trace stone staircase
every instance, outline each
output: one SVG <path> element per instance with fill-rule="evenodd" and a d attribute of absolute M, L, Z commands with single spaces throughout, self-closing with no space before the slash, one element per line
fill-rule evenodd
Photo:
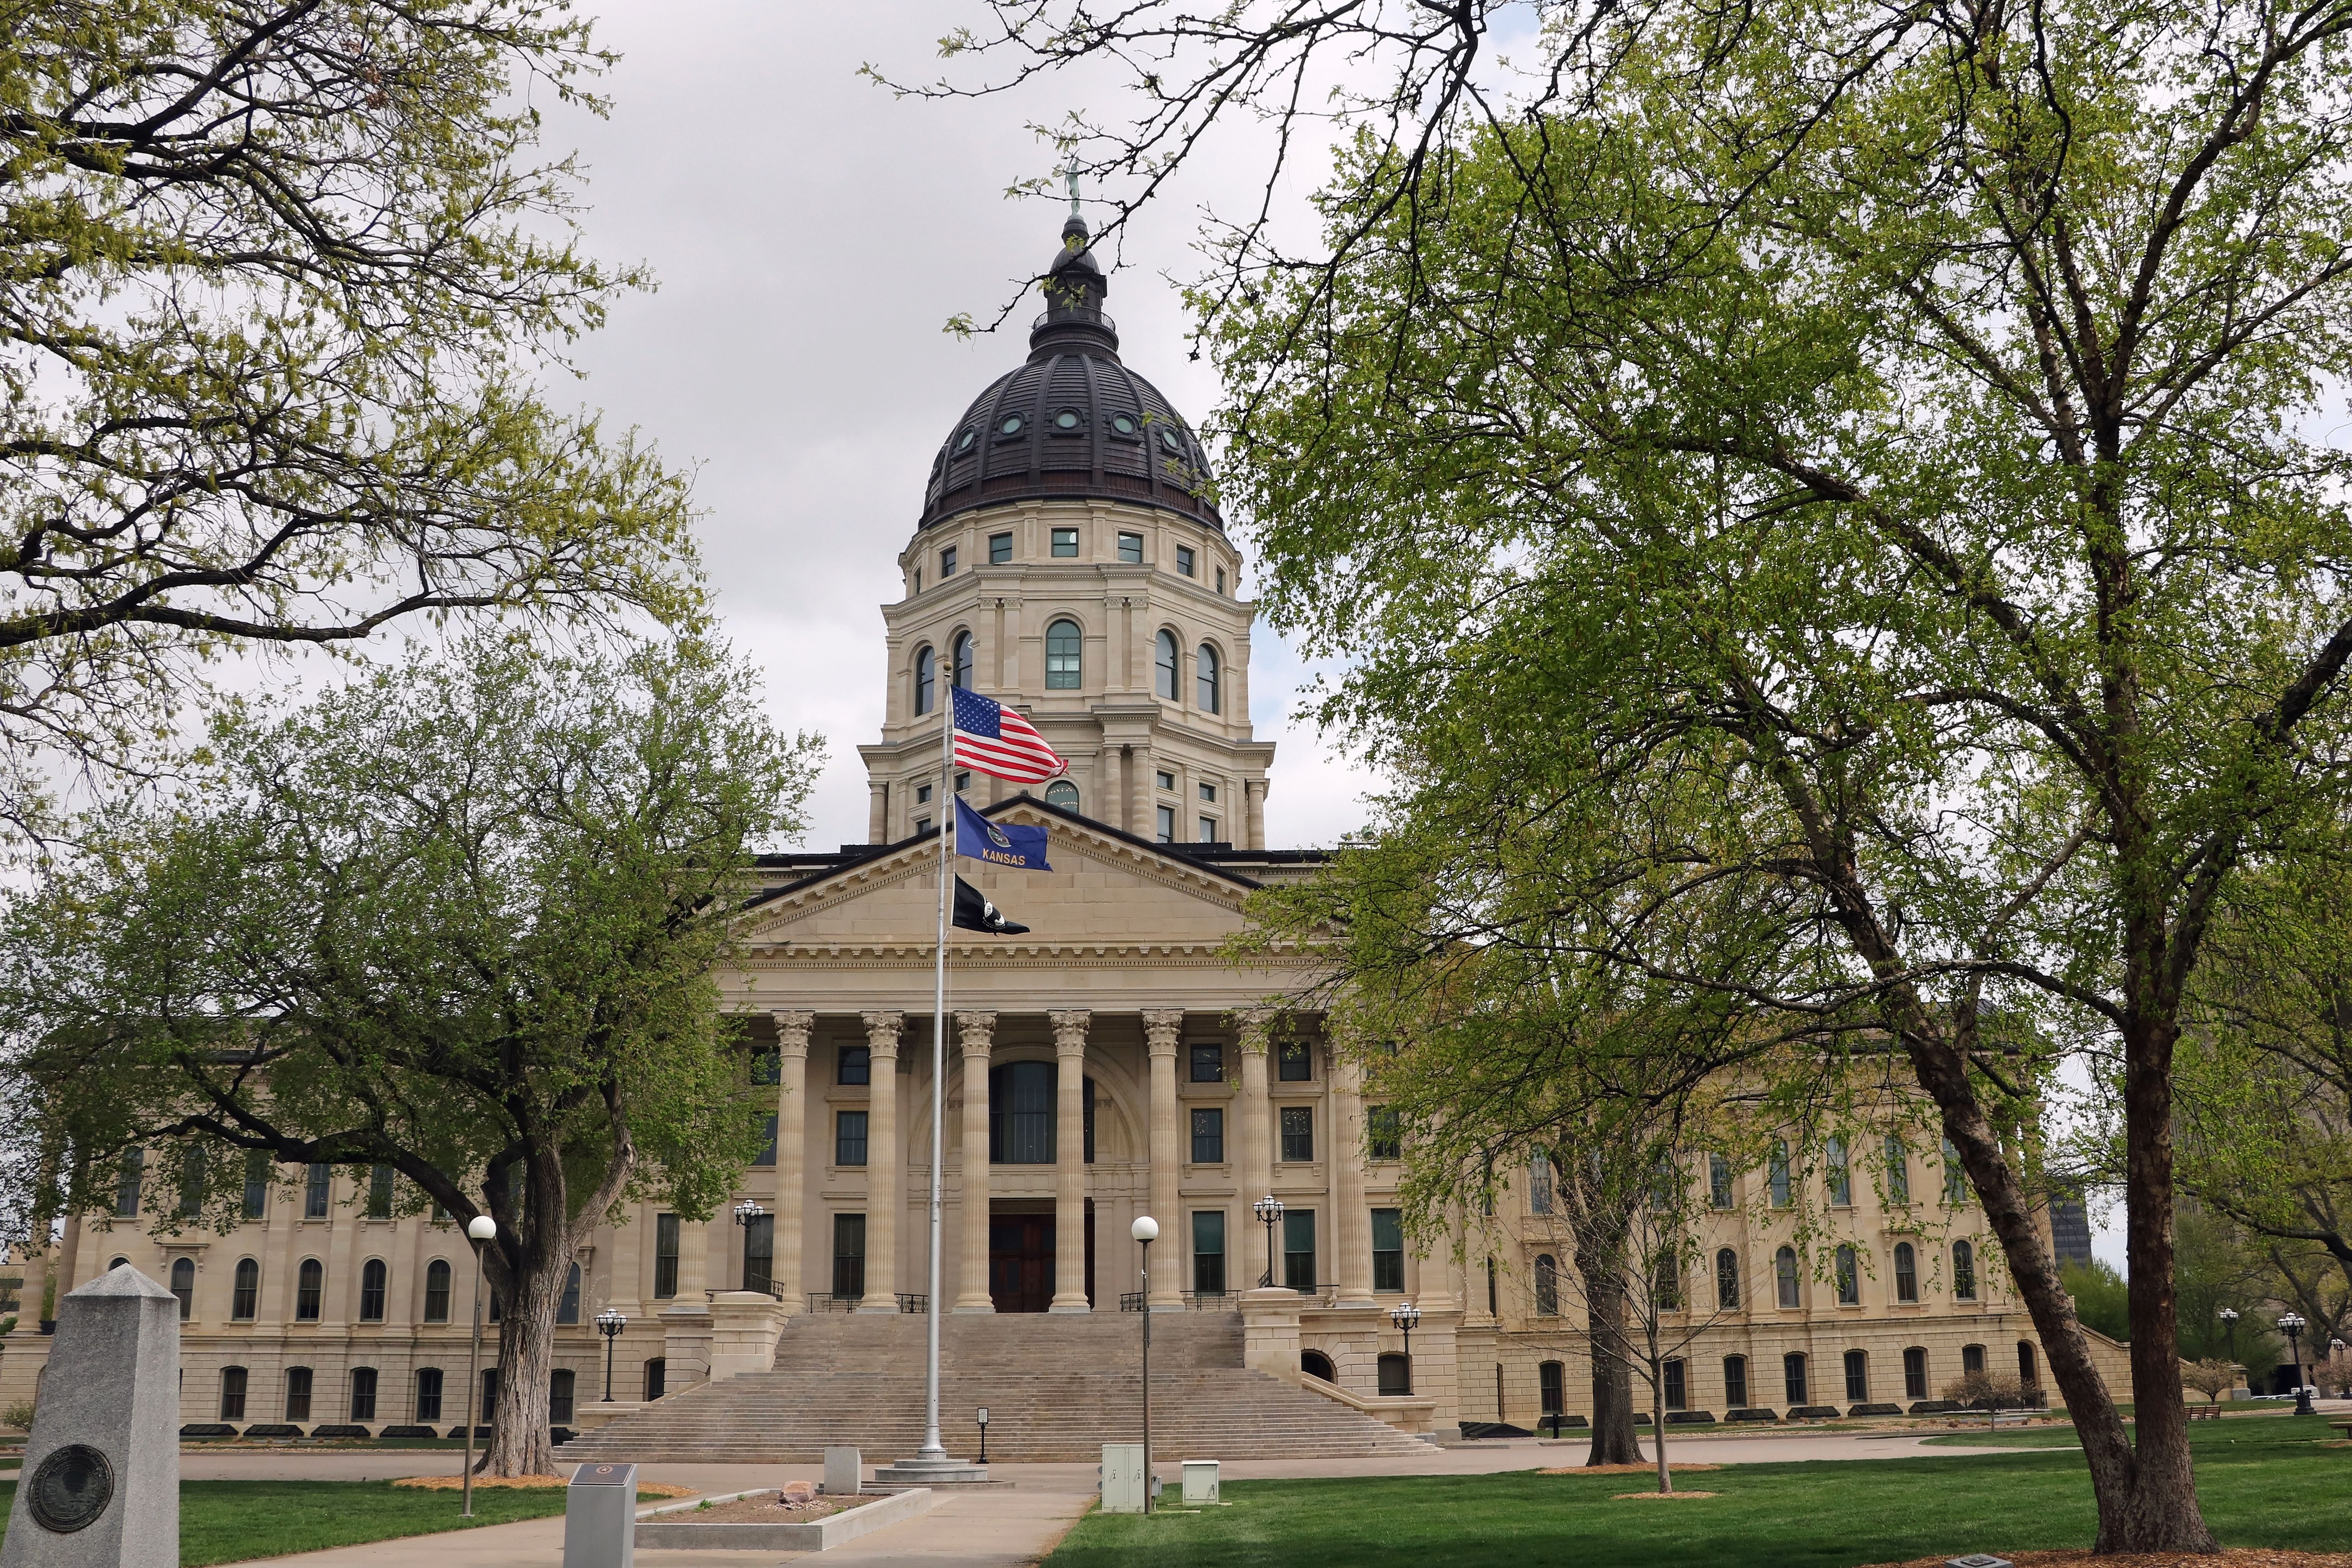
<path fill-rule="evenodd" d="M 925 1320 L 914 1315 L 794 1316 L 779 1339 L 772 1370 L 692 1386 L 563 1445 L 563 1459 L 648 1462 L 761 1462 L 817 1459 L 827 1444 L 856 1445 L 872 1463 L 915 1456 L 922 1440 Z M 1140 1320 L 1136 1314 L 950 1316 L 941 1322 L 941 1425 L 948 1451 L 970 1458 L 980 1447 L 975 1409 L 989 1407 L 988 1457 L 1007 1461 L 1097 1460 L 1102 1443 L 1139 1440 Z M 1243 1330 L 1238 1313 L 1167 1313 L 1153 1319 L 1152 1400 L 1155 1458 L 1340 1458 L 1428 1454 L 1428 1446 L 1377 1419 L 1243 1366 Z"/>

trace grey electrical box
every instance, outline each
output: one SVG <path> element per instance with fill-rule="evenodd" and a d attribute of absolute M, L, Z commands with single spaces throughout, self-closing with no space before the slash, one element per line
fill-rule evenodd
<path fill-rule="evenodd" d="M 1102 1446 L 1101 1485 L 1101 1511 L 1105 1513 L 1144 1513 L 1146 1482 L 1143 1472 L 1143 1445 L 1138 1444 L 1107 1444 Z"/>
<path fill-rule="evenodd" d="M 1220 1504 L 1220 1462 L 1216 1460 L 1184 1460 L 1181 1467 L 1182 1500 L 1185 1505 L 1196 1507 Z"/>
<path fill-rule="evenodd" d="M 637 1467 L 632 1464 L 596 1463 L 579 1466 L 567 1489 L 562 1568 L 633 1568 Z"/>

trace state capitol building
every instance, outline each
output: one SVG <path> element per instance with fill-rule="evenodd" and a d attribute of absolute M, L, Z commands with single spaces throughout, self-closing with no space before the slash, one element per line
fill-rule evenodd
<path fill-rule="evenodd" d="M 1265 1012 L 1265 998 L 1301 988 L 1307 971 L 1237 967 L 1221 952 L 1254 889 L 1317 873 L 1318 852 L 1268 847 L 1264 818 L 1276 748 L 1250 725 L 1251 605 L 1192 428 L 1124 359 L 1083 220 L 1070 217 L 1024 361 L 981 391 L 936 451 L 883 624 L 889 681 L 881 736 L 859 749 L 870 779 L 867 843 L 765 858 L 741 967 L 726 977 L 727 1004 L 750 1020 L 751 1082 L 775 1090 L 774 1140 L 707 1223 L 645 1205 L 579 1249 L 556 1331 L 552 1423 L 582 1434 L 565 1452 L 643 1458 L 809 1457 L 828 1441 L 912 1453 L 922 1359 L 941 701 L 953 683 L 1021 710 L 1071 766 L 1036 798 L 977 773 L 955 782 L 988 816 L 1049 829 L 1051 873 L 958 868 L 1030 931 L 1010 939 L 958 931 L 950 946 L 942 1286 L 949 1447 L 972 1448 L 970 1404 L 998 1404 L 998 1456 L 1078 1458 L 1129 1431 L 1138 1310 L 1156 1311 L 1155 1422 L 1201 1449 L 1382 1452 L 1469 1424 L 1580 1423 L 1591 1404 L 1588 1351 L 1545 1163 L 1531 1163 L 1454 1247 L 1418 1254 L 1400 1225 L 1398 1149 L 1357 1061 L 1334 1057 L 1311 1014 Z M 390 1174 L 319 1166 L 253 1184 L 237 1229 L 171 1235 L 131 1177 L 114 1215 L 83 1217 L 28 1275 L 24 1326 L 0 1340 L 0 1396 L 29 1394 L 47 1355 L 35 1319 L 47 1267 L 58 1295 L 125 1259 L 180 1297 L 184 1423 L 217 1429 L 456 1429 L 463 1418 L 473 1258 L 457 1227 L 394 1203 Z M 1766 1172 L 1719 1173 L 1690 1309 L 1715 1320 L 1666 1373 L 1665 1405 L 1686 1420 L 1906 1410 L 1972 1368 L 2038 1377 L 2040 1348 L 1981 1217 L 1931 1157 L 1913 1154 L 1906 1203 L 1888 1206 L 1871 1180 L 1826 1196 L 1857 1263 L 1824 1283 L 1797 1263 Z M 1145 1295 L 1129 1222 L 1149 1212 L 1161 1226 Z M 624 1312 L 608 1403 L 599 1311 Z M 1408 1300 L 1421 1310 L 1408 1350 L 1391 1309 Z M 1253 1206 L 1270 1194 L 1283 1211 L 1267 1227 Z"/>

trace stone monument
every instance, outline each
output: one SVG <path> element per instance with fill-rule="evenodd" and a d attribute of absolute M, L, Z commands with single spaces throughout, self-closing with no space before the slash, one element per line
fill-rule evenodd
<path fill-rule="evenodd" d="M 125 1265 L 68 1293 L 58 1305 L 57 1331 L 0 1556 L 0 1568 L 176 1568 L 179 1561 L 179 1332 L 177 1300 L 164 1287 Z"/>

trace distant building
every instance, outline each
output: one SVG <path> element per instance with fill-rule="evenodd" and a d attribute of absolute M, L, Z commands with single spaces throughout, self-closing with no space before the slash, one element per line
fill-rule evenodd
<path fill-rule="evenodd" d="M 2091 1232 L 2080 1184 L 2054 1185 L 2050 1197 L 2049 1216 L 2054 1253 L 2061 1268 L 2070 1264 L 2087 1267 L 2093 1260 Z"/>

